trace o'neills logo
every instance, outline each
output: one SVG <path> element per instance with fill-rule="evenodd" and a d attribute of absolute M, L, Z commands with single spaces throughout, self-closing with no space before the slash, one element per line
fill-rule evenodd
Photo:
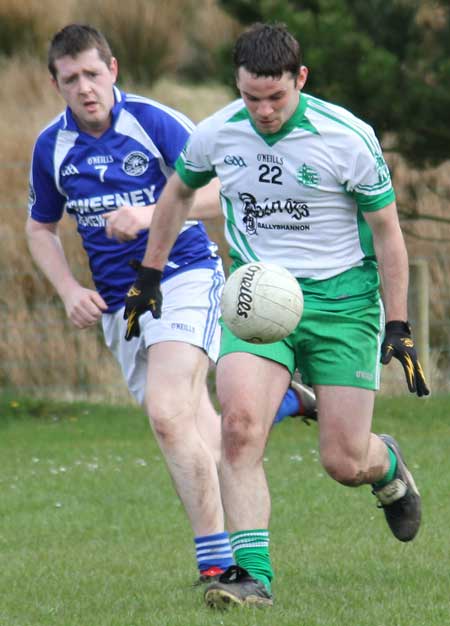
<path fill-rule="evenodd" d="M 258 265 L 249 265 L 242 278 L 239 290 L 237 306 L 237 315 L 244 318 L 248 318 L 248 312 L 251 311 L 253 301 L 252 292 L 253 281 L 256 274 L 262 270 Z"/>

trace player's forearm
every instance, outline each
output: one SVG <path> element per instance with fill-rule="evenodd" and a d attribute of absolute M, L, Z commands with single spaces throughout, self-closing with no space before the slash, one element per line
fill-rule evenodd
<path fill-rule="evenodd" d="M 381 282 L 383 302 L 386 314 L 386 321 L 397 320 L 407 320 L 407 298 L 409 274 L 408 267 L 408 256 L 402 232 L 400 226 L 395 201 L 379 210 L 364 213 L 365 218 L 371 229 Z"/>
<path fill-rule="evenodd" d="M 28 227 L 26 232 L 29 250 L 36 264 L 53 286 L 63 301 L 68 291 L 78 284 L 69 267 L 58 235 L 45 230 L 40 230 L 34 231 Z"/>
<path fill-rule="evenodd" d="M 393 254 L 383 254 L 379 260 L 379 269 L 381 281 L 383 302 L 386 314 L 386 321 L 397 320 L 408 320 L 407 300 L 408 286 L 409 279 L 408 260 L 405 248 L 402 252 L 398 251 Z"/>
<path fill-rule="evenodd" d="M 220 216 L 222 213 L 220 202 L 220 183 L 218 178 L 214 178 L 205 186 L 196 191 L 193 203 L 189 213 L 188 217 L 192 219 L 197 219 L 201 220 L 214 218 Z"/>
<path fill-rule="evenodd" d="M 181 183 L 178 177 L 175 173 L 169 180 L 158 201 L 155 209 L 146 250 L 142 263 L 144 266 L 162 270 L 166 264 L 172 247 L 183 225 L 187 218 L 193 202 L 194 191 Z"/>
<path fill-rule="evenodd" d="M 375 229 L 374 238 L 375 249 L 381 282 L 383 302 L 386 314 L 386 321 L 397 320 L 407 320 L 408 315 L 407 306 L 407 301 L 409 277 L 408 256 L 402 233 L 398 222 L 394 221 L 378 233 Z"/>

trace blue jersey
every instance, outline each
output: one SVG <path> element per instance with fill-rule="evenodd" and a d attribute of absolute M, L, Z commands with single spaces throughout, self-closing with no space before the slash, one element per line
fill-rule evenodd
<path fill-rule="evenodd" d="M 114 88 L 115 100 L 110 127 L 99 139 L 80 131 L 69 108 L 41 132 L 34 147 L 30 176 L 30 191 L 29 210 L 31 218 L 42 223 L 54 223 L 61 219 L 65 210 L 76 219 L 79 232 L 89 259 L 90 267 L 96 288 L 108 305 L 108 312 L 113 312 L 123 305 L 126 292 L 135 279 L 135 271 L 128 265 L 131 259 L 143 259 L 149 231 L 141 231 L 135 240 L 123 243 L 106 236 L 103 214 L 116 209 L 122 205 L 145 206 L 156 202 L 193 128 L 192 122 L 182 114 L 156 102 L 139 96 L 124 93 Z M 216 247 L 209 239 L 203 224 L 197 221 L 186 221 L 173 247 L 163 275 L 163 280 L 173 273 L 196 267 L 212 267 L 217 264 Z"/>

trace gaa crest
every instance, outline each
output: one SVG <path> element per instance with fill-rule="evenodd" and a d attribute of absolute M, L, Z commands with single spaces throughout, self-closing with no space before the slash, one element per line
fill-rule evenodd
<path fill-rule="evenodd" d="M 149 157 L 145 153 L 138 151 L 134 151 L 125 156 L 122 163 L 122 168 L 124 172 L 131 176 L 141 176 L 148 169 L 149 163 Z"/>

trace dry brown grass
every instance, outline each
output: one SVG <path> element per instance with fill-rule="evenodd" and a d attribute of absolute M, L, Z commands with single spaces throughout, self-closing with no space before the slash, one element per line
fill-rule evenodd
<path fill-rule="evenodd" d="M 449 280 L 450 270 L 450 172 L 450 160 L 437 167 L 421 171 L 409 167 L 401 158 L 397 157 L 391 160 L 394 183 L 396 187 L 400 212 L 420 216 L 420 219 L 401 219 L 410 257 L 426 259 L 428 263 L 430 300 L 429 305 L 430 331 L 434 346 L 441 346 L 433 349 L 430 356 L 432 381 L 435 389 L 450 390 L 450 377 L 449 373 L 450 355 L 450 284 Z"/>
<path fill-rule="evenodd" d="M 188 16 L 187 3 L 174 0 L 165 0 L 161 2 L 154 0 L 135 0 L 125 3 L 121 0 L 96 0 L 96 11 L 92 12 L 92 2 L 88 0 L 80 0 L 77 9 L 78 21 L 91 23 L 105 33 L 108 33 L 108 39 L 115 54 L 121 62 L 123 71 L 136 80 L 153 81 L 166 72 L 175 72 L 185 44 L 185 39 L 179 35 Z"/>
<path fill-rule="evenodd" d="M 45 57 L 47 45 L 51 35 L 69 21 L 70 21 L 78 0 L 2 0 L 0 4 L 0 37 L 1 49 L 9 52 L 17 50 L 26 50 L 37 57 Z"/>
<path fill-rule="evenodd" d="M 215 52 L 220 46 L 237 32 L 236 22 L 218 7 L 215 0 L 130 0 L 126 3 L 121 0 L 20 0 L 3 0 L 0 4 L 0 52 L 19 54 L 24 52 L 42 60 L 46 58 L 48 43 L 55 32 L 70 22 L 89 23 L 103 31 L 107 36 L 115 55 L 120 59 L 123 76 L 136 82 L 152 83 L 165 74 L 176 72 L 180 75 L 194 64 L 198 64 L 202 72 L 215 73 Z"/>
<path fill-rule="evenodd" d="M 128 396 L 119 371 L 102 340 L 100 330 L 75 331 L 67 321 L 62 307 L 49 284 L 35 268 L 29 256 L 23 232 L 25 219 L 29 160 L 36 135 L 63 107 L 63 103 L 50 84 L 43 53 L 37 54 L 40 43 L 44 45 L 54 30 L 75 19 L 88 16 L 87 9 L 105 25 L 108 11 L 132 14 L 132 9 L 142 5 L 138 0 L 121 5 L 118 0 L 111 1 L 39 0 L 1 0 L 0 19 L 9 11 L 16 11 L 19 20 L 33 20 L 36 28 L 36 54 L 27 54 L 0 61 L 0 82 L 2 89 L 0 112 L 1 153 L 0 158 L 0 184 L 2 191 L 0 233 L 0 303 L 4 331 L 0 338 L 0 385 L 50 395 L 76 395 L 81 391 L 91 398 L 107 397 L 116 400 L 126 400 Z M 450 240 L 450 226 L 432 221 L 404 221 L 410 255 L 426 256 L 430 261 L 432 297 L 431 306 L 433 325 L 449 355 L 450 349 L 450 291 L 448 278 L 450 270 L 450 241 L 438 243 L 434 240 Z M 449 216 L 450 162 L 427 172 L 412 171 L 398 156 L 390 159 L 400 206 L 427 215 Z M 225 88 L 213 85 L 195 88 L 165 78 L 155 83 L 152 89 L 121 85 L 180 109 L 197 122 L 233 97 Z M 228 36 L 235 26 L 218 12 L 214 0 L 186 1 L 182 5 L 197 9 L 195 24 L 189 17 L 190 36 L 173 49 L 180 55 L 198 45 L 214 46 L 219 38 Z M 71 219 L 63 219 L 61 233 L 66 252 L 75 274 L 83 284 L 91 284 L 85 256 Z M 448 370 L 442 370 L 443 356 L 435 351 L 431 357 L 434 388 L 449 389 Z M 391 365 L 383 378 L 383 389 L 391 394 L 405 387 L 401 372 Z M 208 225 L 211 237 L 220 243 L 222 254 L 226 256 L 220 220 Z M 178 3 L 168 2 L 156 5 L 168 15 Z M 151 12 L 156 4 L 148 0 L 146 10 Z"/>
<path fill-rule="evenodd" d="M 4 192 L 1 204 L 2 218 L 0 225 L 0 304 L 4 331 L 0 338 L 0 386 L 38 394 L 63 396 L 68 398 L 81 395 L 94 399 L 106 397 L 110 400 L 126 401 L 129 397 L 118 368 L 103 342 L 100 329 L 76 331 L 66 319 L 65 313 L 52 288 L 35 267 L 28 253 L 24 232 L 28 186 L 28 170 L 32 148 L 38 132 L 63 109 L 63 102 L 50 83 L 46 67 L 32 58 L 22 56 L 0 64 L 0 81 L 5 92 L 0 104 L 0 131 L 2 138 L 2 152 L 0 158 L 0 185 Z M 229 101 L 230 97 L 226 89 L 218 87 L 196 89 L 167 81 L 160 81 L 153 90 L 138 90 L 143 94 L 180 109 L 197 121 Z M 75 274 L 82 284 L 91 285 L 91 280 L 84 252 L 73 221 L 66 217 L 61 221 L 61 235 L 66 253 Z"/>
<path fill-rule="evenodd" d="M 4 332 L 0 340 L 0 382 L 1 386 L 58 394 L 75 394 L 84 389 L 90 397 L 101 395 L 124 400 L 128 395 L 117 367 L 104 346 L 99 329 L 76 332 L 68 322 L 61 305 L 49 284 L 35 268 L 29 256 L 23 231 L 26 214 L 28 169 L 32 147 L 38 133 L 64 106 L 51 84 L 45 64 L 48 43 L 54 32 L 70 22 L 89 22 L 104 30 L 123 66 L 130 63 L 143 65 L 141 77 L 146 79 L 182 65 L 193 45 L 215 46 L 226 37 L 231 20 L 218 11 L 212 0 L 167 0 L 163 3 L 152 0 L 65 0 L 3 0 L 0 4 L 0 32 L 4 50 L 14 46 L 23 52 L 0 62 L 0 78 L 3 89 L 0 105 L 0 131 L 2 138 L 2 152 L 0 158 L 0 186 L 4 190 L 1 206 L 3 219 L 0 224 L 0 252 L 1 274 L 0 305 L 3 315 Z M 222 88 L 200 89 L 197 97 L 191 88 L 163 81 L 155 84 L 154 92 L 138 89 L 143 93 L 184 111 L 197 121 L 228 101 L 228 95 Z M 61 224 L 61 235 L 66 253 L 75 274 L 82 284 L 91 285 L 90 275 L 75 225 L 66 217 Z M 197 23 L 198 15 L 203 26 L 208 26 L 206 39 L 201 35 Z"/>

